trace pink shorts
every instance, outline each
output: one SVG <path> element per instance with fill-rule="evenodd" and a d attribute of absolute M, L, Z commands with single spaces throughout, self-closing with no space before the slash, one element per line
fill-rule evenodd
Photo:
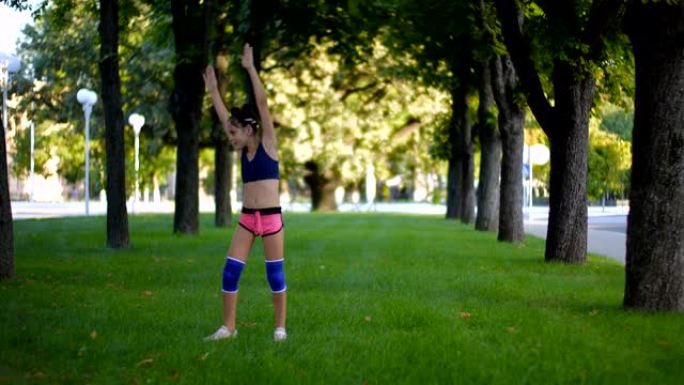
<path fill-rule="evenodd" d="M 282 219 L 281 207 L 275 207 L 260 209 L 243 208 L 239 220 L 239 225 L 252 233 L 253 235 L 262 237 L 276 234 L 284 227 Z"/>

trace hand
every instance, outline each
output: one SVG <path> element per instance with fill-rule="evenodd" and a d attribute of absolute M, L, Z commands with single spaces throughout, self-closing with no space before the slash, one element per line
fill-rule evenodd
<path fill-rule="evenodd" d="M 242 60 L 242 66 L 247 69 L 253 68 L 254 66 L 253 53 L 253 49 L 248 43 L 244 45 Z"/>
<path fill-rule="evenodd" d="M 205 70 L 203 74 L 204 81 L 208 92 L 212 92 L 213 90 L 217 89 L 217 82 L 215 73 L 214 68 L 210 65 L 208 65 Z"/>

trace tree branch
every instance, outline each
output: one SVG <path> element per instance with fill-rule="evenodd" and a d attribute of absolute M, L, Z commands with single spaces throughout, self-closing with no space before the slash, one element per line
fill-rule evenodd
<path fill-rule="evenodd" d="M 347 89 L 343 94 L 340 99 L 340 101 L 344 102 L 348 97 L 355 93 L 362 92 L 373 88 L 377 86 L 378 85 L 378 81 L 374 81 L 364 86 L 353 88 Z"/>
<path fill-rule="evenodd" d="M 626 0 L 594 0 L 591 7 L 587 24 L 582 34 L 581 41 L 589 46 L 589 60 L 598 60 L 602 54 L 604 37 L 608 30 L 616 25 L 620 17 L 624 12 L 626 8 Z"/>
<path fill-rule="evenodd" d="M 547 135 L 551 136 L 551 130 L 553 130 L 553 124 L 552 120 L 553 108 L 545 96 L 539 75 L 532 60 L 531 55 L 530 43 L 523 34 L 522 27 L 522 15 L 514 0 L 495 0 L 498 17 L 502 25 L 502 32 L 504 37 L 504 41 L 515 67 L 529 105 L 536 118 Z"/>

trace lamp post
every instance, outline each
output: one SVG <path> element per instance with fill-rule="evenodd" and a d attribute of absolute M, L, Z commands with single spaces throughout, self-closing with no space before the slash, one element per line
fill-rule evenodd
<path fill-rule="evenodd" d="M 129 116 L 128 123 L 133 127 L 135 136 L 135 190 L 133 203 L 132 208 L 132 212 L 135 213 L 135 204 L 138 200 L 139 194 L 139 135 L 141 128 L 145 122 L 145 117 L 137 113 L 134 113 Z"/>
<path fill-rule="evenodd" d="M 2 86 L 3 94 L 2 114 L 3 116 L 3 127 L 7 127 L 8 123 L 7 106 L 7 96 L 9 85 L 9 75 L 18 72 L 20 66 L 20 62 L 18 58 L 13 55 L 0 52 L 0 86 Z"/>
<path fill-rule="evenodd" d="M 89 123 L 92 107 L 97 102 L 97 94 L 91 90 L 83 88 L 78 91 L 77 95 L 77 99 L 80 104 L 82 104 L 85 117 L 85 204 L 86 216 L 90 215 L 89 214 L 89 137 L 90 139 L 89 130 Z"/>

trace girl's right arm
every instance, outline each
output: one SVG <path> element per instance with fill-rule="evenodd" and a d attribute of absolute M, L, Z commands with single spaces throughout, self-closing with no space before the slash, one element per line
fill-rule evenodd
<path fill-rule="evenodd" d="M 229 115 L 228 111 L 218 90 L 218 86 L 215 73 L 214 66 L 208 65 L 205 70 L 203 76 L 206 88 L 209 93 L 211 97 L 214 108 L 222 124 L 223 128 L 227 131 L 229 123 Z"/>

